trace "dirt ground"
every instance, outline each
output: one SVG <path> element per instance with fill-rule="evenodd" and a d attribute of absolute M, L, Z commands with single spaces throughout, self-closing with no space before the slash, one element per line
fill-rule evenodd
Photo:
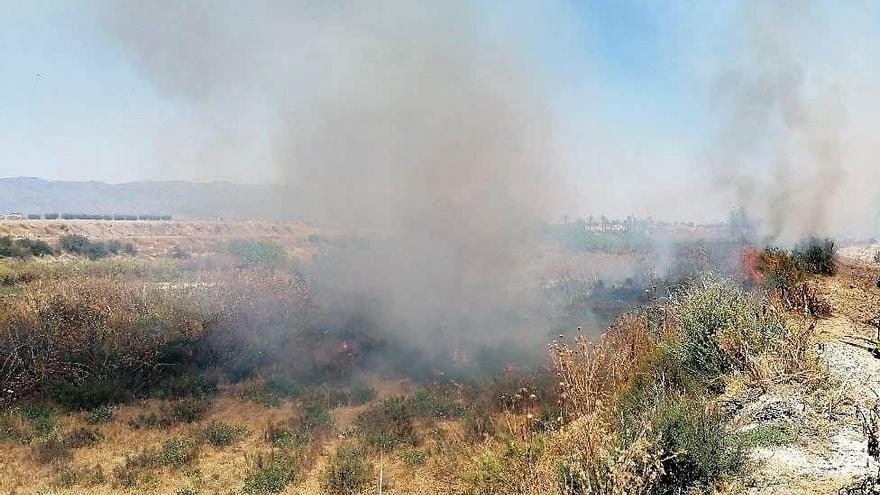
<path fill-rule="evenodd" d="M 750 405 L 739 413 L 744 428 L 781 421 L 794 426 L 798 432 L 798 439 L 790 444 L 755 448 L 750 455 L 756 467 L 746 485 L 746 492 L 753 494 L 837 494 L 878 472 L 878 465 L 868 454 L 868 440 L 859 411 L 864 411 L 880 401 L 880 360 L 871 353 L 876 344 L 876 328 L 873 321 L 880 311 L 880 289 L 875 285 L 880 273 L 880 267 L 872 262 L 871 249 L 844 249 L 839 258 L 839 273 L 835 276 L 816 280 L 818 292 L 833 308 L 832 317 L 816 322 L 817 351 L 821 361 L 827 368 L 827 375 L 812 391 L 807 387 L 775 386 L 750 399 Z"/>

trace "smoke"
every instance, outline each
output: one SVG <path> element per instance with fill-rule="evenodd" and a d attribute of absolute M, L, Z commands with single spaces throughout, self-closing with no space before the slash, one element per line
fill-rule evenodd
<path fill-rule="evenodd" d="M 290 204 L 310 205 L 300 213 L 319 225 L 373 233 L 371 241 L 329 248 L 310 268 L 321 300 L 338 311 L 367 312 L 371 319 L 418 342 L 429 341 L 445 349 L 496 338 L 545 337 L 531 319 L 541 303 L 535 298 L 536 271 L 535 250 L 539 222 L 547 218 L 554 194 L 552 117 L 544 102 L 548 99 L 519 38 L 528 38 L 529 32 L 493 33 L 479 4 L 468 2 L 248 2 L 163 2 L 110 2 L 105 5 L 107 23 L 164 95 L 192 108 L 216 135 L 217 148 L 206 146 L 198 163 L 207 170 L 230 160 L 224 156 L 240 145 L 266 144 L 279 181 L 295 186 L 304 198 L 291 198 Z"/>
<path fill-rule="evenodd" d="M 871 235 L 877 228 L 878 173 L 872 157 L 866 154 L 863 132 L 875 125 L 876 84 L 866 82 L 864 70 L 871 50 L 860 50 L 874 34 L 857 19 L 858 12 L 835 4 L 831 16 L 823 2 L 749 2 L 742 7 L 735 45 L 741 49 L 739 56 L 722 58 L 729 64 L 714 81 L 713 102 L 721 121 L 720 133 L 709 157 L 714 173 L 713 188 L 732 190 L 738 203 L 763 221 L 764 235 L 789 243 L 808 235 Z"/>

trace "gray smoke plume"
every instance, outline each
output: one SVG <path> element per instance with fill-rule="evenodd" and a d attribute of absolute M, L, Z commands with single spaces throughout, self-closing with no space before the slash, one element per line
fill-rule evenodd
<path fill-rule="evenodd" d="M 547 218 L 548 201 L 555 198 L 550 171 L 554 161 L 551 136 L 552 124 L 539 81 L 513 43 L 505 44 L 486 31 L 479 6 L 471 2 L 197 2 L 108 2 L 106 21 L 161 92 L 193 108 L 216 136 L 217 149 L 206 149 L 198 162 L 207 169 L 225 161 L 228 147 L 265 142 L 280 179 L 303 193 L 290 204 L 309 205 L 303 214 L 319 225 L 381 234 L 381 239 L 333 250 L 318 259 L 312 270 L 322 298 L 331 306 L 367 308 L 373 320 L 417 339 L 444 333 L 451 340 L 481 341 L 504 334 L 517 339 L 540 331 L 528 321 L 537 304 L 532 286 L 537 279 L 533 242 L 538 221 Z M 506 33 L 500 36 L 510 42 L 527 33 Z"/>
<path fill-rule="evenodd" d="M 843 9 L 833 11 L 835 16 L 823 14 L 821 2 L 748 2 L 742 8 L 740 55 L 715 81 L 713 105 L 721 112 L 721 130 L 709 158 L 716 173 L 713 187 L 732 189 L 739 204 L 764 221 L 764 235 L 789 243 L 807 235 L 869 235 L 877 230 L 878 193 L 876 168 L 872 159 L 864 155 L 863 138 L 857 134 L 860 127 L 873 124 L 875 118 L 865 114 L 866 105 L 873 106 L 877 97 L 865 95 L 864 75 L 859 72 L 870 52 L 859 50 L 862 41 L 853 33 L 871 33 L 857 28 Z"/>

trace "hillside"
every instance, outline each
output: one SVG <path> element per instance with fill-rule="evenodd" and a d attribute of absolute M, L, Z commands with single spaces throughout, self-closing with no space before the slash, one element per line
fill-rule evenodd
<path fill-rule="evenodd" d="M 8 212 L 35 213 L 60 212 L 105 214 L 169 214 L 175 218 L 190 219 L 292 219 L 302 211 L 292 199 L 299 197 L 287 188 L 272 185 L 238 184 L 224 182 L 202 183 L 179 181 L 142 181 L 119 184 L 112 184 L 96 181 L 50 181 L 29 177 L 0 178 L 0 213 Z"/>

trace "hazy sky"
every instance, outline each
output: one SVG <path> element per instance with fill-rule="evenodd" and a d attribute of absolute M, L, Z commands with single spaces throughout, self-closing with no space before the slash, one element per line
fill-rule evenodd
<path fill-rule="evenodd" d="M 839 147 L 852 148 L 850 141 L 871 148 L 857 130 L 868 127 L 858 112 L 864 95 L 874 95 L 880 4 L 872 1 L 734 2 L 725 0 L 695 1 L 477 2 L 473 21 L 485 35 L 525 64 L 538 83 L 539 98 L 548 106 L 555 153 L 548 157 L 571 196 L 570 212 L 603 211 L 697 218 L 716 216 L 761 188 L 766 156 L 775 159 L 782 153 L 774 145 L 762 143 L 747 158 L 757 164 L 745 179 L 738 170 L 745 167 L 738 148 L 752 144 L 727 145 L 723 134 L 749 128 L 750 117 L 761 127 L 760 109 L 750 107 L 745 118 L 737 91 L 745 87 L 747 100 L 760 99 L 766 46 L 762 28 L 780 34 L 784 51 L 795 59 L 796 86 L 811 109 L 814 88 L 832 88 L 844 119 L 856 133 Z M 102 1 L 0 1 L 0 176 L 36 176 L 48 179 L 103 180 L 115 183 L 143 179 L 229 180 L 270 183 L 280 178 L 271 146 L 272 105 L 249 105 L 252 93 L 238 94 L 235 87 L 224 88 L 224 106 L 234 118 L 226 120 L 214 112 L 205 112 L 199 99 L 172 91 L 144 68 L 143 54 L 136 54 L 120 35 L 119 26 L 108 27 L 107 10 L 114 2 Z M 285 90 L 295 99 L 309 84 L 292 84 Z M 235 67 L 236 57 L 231 55 L 229 71 L 247 71 L 247 66 Z M 806 18 L 789 31 L 789 18 Z M 758 9 L 757 5 L 778 4 L 779 9 Z M 719 174 L 715 162 L 731 163 Z M 702 186 L 721 183 L 716 191 Z M 875 109 L 873 97 L 865 108 Z"/>

